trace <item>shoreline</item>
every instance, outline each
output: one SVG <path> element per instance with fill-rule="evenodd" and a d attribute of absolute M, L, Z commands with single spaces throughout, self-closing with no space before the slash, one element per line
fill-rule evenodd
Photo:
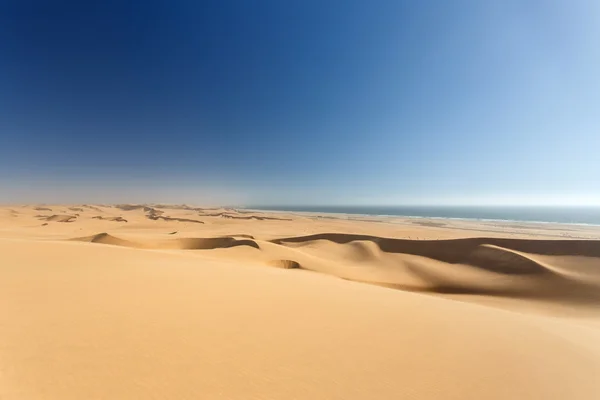
<path fill-rule="evenodd" d="M 355 213 L 333 212 L 305 211 L 247 208 L 235 208 L 244 212 L 261 212 L 311 216 L 346 216 L 348 220 L 357 219 L 355 217 L 370 217 L 390 219 L 390 218 L 401 219 L 449 221 L 470 222 L 474 223 L 483 222 L 508 223 L 530 224 L 539 225 L 555 225 L 566 226 L 587 227 L 598 228 L 600 224 L 584 223 L 528 220 L 506 219 L 480 218 L 456 217 L 423 216 L 405 215 L 383 214 L 363 214 Z"/>

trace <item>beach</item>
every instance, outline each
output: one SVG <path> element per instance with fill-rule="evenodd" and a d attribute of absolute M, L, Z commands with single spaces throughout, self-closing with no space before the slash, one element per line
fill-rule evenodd
<path fill-rule="evenodd" d="M 600 226 L 584 225 L 322 214 L 157 204 L 79 205 L 16 205 L 0 207 L 0 399 L 357 399 L 590 399 L 600 397 L 600 234 Z"/>

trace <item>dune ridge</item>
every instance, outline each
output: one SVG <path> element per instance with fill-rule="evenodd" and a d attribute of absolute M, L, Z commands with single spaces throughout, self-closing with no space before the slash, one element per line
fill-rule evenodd
<path fill-rule="evenodd" d="M 189 218 L 177 217 L 173 217 L 165 215 L 165 211 L 157 208 L 143 205 L 116 205 L 115 207 L 123 211 L 132 211 L 141 210 L 145 213 L 145 217 L 150 220 L 158 220 L 178 222 L 191 223 L 204 224 L 204 222 L 200 220 Z"/>
<path fill-rule="evenodd" d="M 266 216 L 250 215 L 246 216 L 234 215 L 230 213 L 222 212 L 217 213 L 201 213 L 198 215 L 205 217 L 217 217 L 229 219 L 248 220 L 255 220 L 262 221 L 266 220 L 281 221 L 289 221 L 293 220 L 289 218 L 267 217 Z M 242 214 L 248 214 L 247 213 Z"/>
<path fill-rule="evenodd" d="M 258 240 L 249 235 L 245 237 L 180 238 L 159 240 L 133 241 L 121 239 L 106 233 L 70 240 L 146 249 L 199 250 L 220 250 L 244 247 L 248 249 L 242 254 L 224 254 L 256 263 L 287 269 L 303 269 L 335 276 L 349 280 L 403 290 L 423 292 L 465 294 L 484 294 L 496 296 L 518 296 L 560 300 L 586 301 L 600 303 L 600 271 L 587 268 L 586 275 L 578 276 L 577 270 L 554 263 L 554 257 L 566 255 L 573 257 L 582 265 L 600 264 L 600 241 L 547 240 L 477 238 L 442 240 L 417 240 L 395 239 L 362 235 L 338 234 L 324 234 L 281 238 L 270 240 Z"/>
<path fill-rule="evenodd" d="M 59 222 L 67 223 L 72 222 L 73 222 L 77 219 L 77 215 L 76 215 L 54 214 L 56 215 L 51 215 L 47 216 L 43 215 L 38 216 L 38 219 L 46 221 Z"/>
<path fill-rule="evenodd" d="M 129 222 L 121 216 L 113 217 L 95 216 L 91 218 L 93 219 L 104 220 L 116 222 Z"/>
<path fill-rule="evenodd" d="M 171 221 L 180 222 L 186 222 L 193 223 L 204 224 L 204 222 L 200 220 L 191 219 L 187 218 L 183 218 L 171 217 L 159 215 L 152 214 L 147 216 L 148 219 L 155 220 Z"/>
<path fill-rule="evenodd" d="M 348 243 L 354 241 L 371 241 L 377 244 L 383 252 L 405 253 L 417 255 L 427 254 L 437 259 L 451 263 L 459 261 L 460 255 L 478 246 L 486 244 L 509 248 L 514 250 L 532 253 L 550 255 L 578 255 L 594 257 L 600 257 L 600 240 L 559 240 L 496 238 L 477 237 L 441 240 L 420 240 L 389 238 L 375 236 L 338 233 L 323 233 L 313 235 L 289 237 L 276 239 L 273 242 L 278 244 L 304 242 L 316 240 L 325 240 L 340 244 Z"/>
<path fill-rule="evenodd" d="M 227 248 L 239 246 L 251 246 L 249 247 L 260 248 L 256 241 L 249 239 L 237 239 L 234 237 L 194 238 L 182 238 L 153 241 L 138 242 L 122 239 L 104 232 L 94 235 L 85 237 L 70 239 L 73 241 L 77 241 L 104 244 L 142 249 L 166 249 L 189 250 L 206 250 L 220 248 Z"/>

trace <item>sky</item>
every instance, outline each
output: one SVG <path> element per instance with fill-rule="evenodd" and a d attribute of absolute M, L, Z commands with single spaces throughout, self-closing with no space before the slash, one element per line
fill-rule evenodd
<path fill-rule="evenodd" d="M 600 2 L 549 0 L 300 1 L 262 0 L 180 1 L 60 1 L 10 0 L 0 2 L 0 202 L 74 203 L 149 202 L 244 205 L 286 205 L 549 204 L 600 204 Z"/>

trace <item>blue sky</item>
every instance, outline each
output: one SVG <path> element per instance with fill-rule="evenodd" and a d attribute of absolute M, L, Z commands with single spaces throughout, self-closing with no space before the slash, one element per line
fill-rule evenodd
<path fill-rule="evenodd" d="M 0 202 L 169 202 L 247 204 L 600 204 L 600 2 L 591 1 L 336 1 L 111 1 L 101 2 L 13 0 L 0 3 Z"/>

